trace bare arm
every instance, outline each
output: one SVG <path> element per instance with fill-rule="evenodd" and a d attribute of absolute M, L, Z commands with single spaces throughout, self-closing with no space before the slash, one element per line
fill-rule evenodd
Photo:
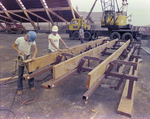
<path fill-rule="evenodd" d="M 53 46 L 55 48 L 59 51 L 63 51 L 62 50 L 58 48 L 55 44 L 52 39 L 49 39 L 49 40 Z"/>
<path fill-rule="evenodd" d="M 34 46 L 33 44 L 34 52 L 32 58 L 32 60 L 34 60 L 37 53 L 37 48 L 36 43 Z"/>
<path fill-rule="evenodd" d="M 64 46 L 68 49 L 69 49 L 63 40 L 60 38 L 60 40 Z"/>
<path fill-rule="evenodd" d="M 15 42 L 12 46 L 12 47 L 16 52 L 17 50 L 18 55 L 19 54 L 25 55 L 24 54 L 22 51 L 18 50 L 17 46 L 18 46 Z"/>

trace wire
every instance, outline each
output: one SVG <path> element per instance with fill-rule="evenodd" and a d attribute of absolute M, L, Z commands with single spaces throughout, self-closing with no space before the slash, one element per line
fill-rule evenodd
<path fill-rule="evenodd" d="M 0 108 L 0 111 L 8 111 L 12 113 L 13 113 L 14 117 L 15 115 L 15 113 L 11 110 L 13 106 L 15 99 L 16 93 L 17 95 L 17 89 L 16 92 L 13 98 L 13 101 L 10 108 L 8 109 L 4 108 Z M 8 116 L 7 114 L 7 116 L 6 119 Z"/>
<path fill-rule="evenodd" d="M 24 101 L 23 102 L 22 97 L 23 93 L 30 87 L 27 87 L 20 96 L 20 100 L 22 104 L 21 104 L 20 108 L 19 108 L 17 113 L 14 119 L 16 119 L 19 114 L 21 107 L 25 104 L 30 104 L 36 101 L 38 99 L 36 98 L 32 98 L 28 100 Z"/>
<path fill-rule="evenodd" d="M 9 109 L 4 108 L 0 108 L 0 111 L 6 111 L 10 112 L 15 116 L 14 112 Z"/>

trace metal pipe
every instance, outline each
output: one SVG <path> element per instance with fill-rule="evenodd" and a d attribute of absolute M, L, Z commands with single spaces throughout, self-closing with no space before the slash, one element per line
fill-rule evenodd
<path fill-rule="evenodd" d="M 88 100 L 88 99 L 96 89 L 101 83 L 104 78 L 105 78 L 105 74 L 103 74 L 97 81 L 97 82 L 92 85 L 86 92 L 82 97 L 83 100 Z"/>
<path fill-rule="evenodd" d="M 42 83 L 42 87 L 46 88 L 51 89 L 55 87 L 70 77 L 77 72 L 77 69 L 75 69 L 73 70 L 67 74 L 66 74 L 63 76 L 55 80 L 51 81 L 51 82 L 46 84 L 45 82 L 44 85 Z M 46 85 L 46 86 L 45 87 L 45 85 Z"/>

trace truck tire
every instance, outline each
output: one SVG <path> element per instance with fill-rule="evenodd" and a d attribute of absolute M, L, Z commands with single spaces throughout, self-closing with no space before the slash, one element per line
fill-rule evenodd
<path fill-rule="evenodd" d="M 124 33 L 122 36 L 122 40 L 125 40 L 126 41 L 130 39 L 132 41 L 133 41 L 133 37 L 131 33 Z"/>
<path fill-rule="evenodd" d="M 119 33 L 117 32 L 113 32 L 112 34 L 111 32 L 110 38 L 111 40 L 119 38 L 118 39 L 119 41 L 121 37 Z"/>
<path fill-rule="evenodd" d="M 17 34 L 21 34 L 21 30 L 17 30 L 16 33 Z"/>
<path fill-rule="evenodd" d="M 8 34 L 12 34 L 12 30 L 8 29 L 10 30 L 6 30 L 7 35 Z"/>
<path fill-rule="evenodd" d="M 84 39 L 88 41 L 91 39 L 91 33 L 87 31 L 85 31 L 84 34 Z"/>
<path fill-rule="evenodd" d="M 79 38 L 79 32 L 77 31 L 76 30 L 73 34 L 73 39 L 78 40 Z"/>

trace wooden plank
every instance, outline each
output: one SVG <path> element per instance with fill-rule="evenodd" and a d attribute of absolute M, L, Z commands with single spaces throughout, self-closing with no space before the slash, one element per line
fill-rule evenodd
<path fill-rule="evenodd" d="M 36 58 L 34 61 L 30 59 L 29 60 L 25 60 L 24 63 L 26 63 L 28 67 L 28 71 L 31 72 L 46 66 L 52 64 L 50 63 L 54 63 L 56 60 L 56 59 L 60 53 L 61 52 L 53 52 L 55 53 L 50 53 L 46 55 Z M 88 46 L 90 43 L 89 41 L 87 45 L 86 43 L 84 44 L 83 44 L 69 48 L 69 50 L 65 49 L 64 49 L 62 53 L 71 53 L 76 54 L 80 53 L 80 52 L 85 50 Z M 95 42 L 93 43 L 101 44 L 102 41 L 106 39 L 107 38 L 102 38 L 104 39 L 100 39 L 90 42 L 92 43 Z"/>
<path fill-rule="evenodd" d="M 24 17 L 14 13 L 10 11 L 8 11 L 9 13 L 14 15 L 18 17 L 26 20 L 29 21 L 28 19 Z M 21 11 L 22 11 L 22 10 L 21 9 Z"/>
<path fill-rule="evenodd" d="M 128 88 L 129 84 L 129 80 L 127 80 L 125 84 L 125 86 L 121 97 L 119 105 L 117 111 L 118 113 L 131 117 L 132 116 L 133 104 L 135 90 L 136 82 L 135 80 L 133 86 L 132 98 L 130 99 L 127 98 Z M 137 70 L 135 70 L 134 76 L 137 76 L 138 64 L 137 62 Z M 131 76 L 132 74 L 133 66 L 132 65 L 129 73 Z M 135 63 L 135 60 L 134 61 Z"/>
<path fill-rule="evenodd" d="M 124 49 L 126 49 L 130 42 L 130 40 L 127 41 L 127 42 L 116 51 L 110 56 L 106 59 L 100 64 L 90 72 L 88 73 L 87 77 L 87 81 L 86 88 L 88 89 L 97 81 L 100 76 L 104 74 L 104 73 L 107 69 L 109 65 L 110 62 L 117 59 L 121 54 L 122 53 Z M 112 45 L 108 44 L 111 45 L 109 47 Z"/>
<path fill-rule="evenodd" d="M 0 82 L 9 80 L 18 78 L 18 76 L 13 76 L 11 77 L 2 78 L 1 77 Z M 24 74 L 23 77 L 28 75 L 29 74 Z"/>
<path fill-rule="evenodd" d="M 4 31 L 5 29 L 5 28 L 0 22 L 0 26 Z"/>
<path fill-rule="evenodd" d="M 23 9 L 23 8 L 19 1 L 17 0 L 16 1 L 24 13 L 31 23 L 35 30 L 39 30 L 38 29 L 34 22 L 33 22 L 28 14 L 26 9 Z"/>
<path fill-rule="evenodd" d="M 50 22 L 50 21 L 34 13 L 28 10 L 26 10 L 26 11 L 34 16 L 36 16 L 36 17 L 41 19 L 42 20 L 46 22 Z"/>
<path fill-rule="evenodd" d="M 63 18 L 59 15 L 54 12 L 49 8 L 48 11 L 52 14 L 57 17 L 63 21 L 67 23 L 68 21 Z"/>
<path fill-rule="evenodd" d="M 109 47 L 113 46 L 118 39 L 111 41 L 102 45 L 92 49 L 86 52 L 74 57 L 63 62 L 58 64 L 59 65 L 55 65 L 53 68 L 53 79 L 56 79 L 68 73 L 72 70 L 76 68 L 77 67 L 79 62 L 81 59 L 82 58 L 85 56 L 95 56 L 101 52 L 107 47 Z"/>
<path fill-rule="evenodd" d="M 51 16 L 48 11 L 48 8 L 44 7 L 45 6 L 43 0 L 40 0 L 42 4 L 42 6 L 43 6 L 48 17 L 51 22 L 52 25 L 54 25 L 54 23 L 51 17 Z"/>
<path fill-rule="evenodd" d="M 33 61 L 31 59 L 30 62 L 27 63 L 27 66 L 28 72 L 31 72 L 44 67 L 49 65 L 55 62 L 56 62 L 56 57 L 60 54 L 58 52 L 54 53 L 51 53 L 47 55 L 43 56 L 40 57 Z"/>
<path fill-rule="evenodd" d="M 58 7 L 54 8 L 51 8 L 52 11 L 58 11 L 71 10 L 70 7 Z M 30 10 L 32 12 L 41 12 L 46 10 L 43 8 L 37 8 L 35 9 L 27 9 Z M 22 10 L 6 10 L 9 12 L 18 13 L 22 12 Z M 3 13 L 3 11 L 0 11 L 0 13 Z"/>

